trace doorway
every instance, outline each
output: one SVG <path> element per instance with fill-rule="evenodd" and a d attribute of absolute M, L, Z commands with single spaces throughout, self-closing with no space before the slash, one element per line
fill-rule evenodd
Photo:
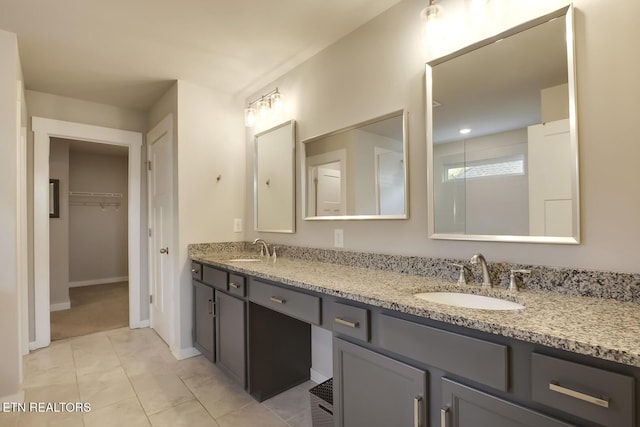
<path fill-rule="evenodd" d="M 110 145 L 123 146 L 128 149 L 128 218 L 127 222 L 129 231 L 127 240 L 128 254 L 129 302 L 129 327 L 136 328 L 148 326 L 148 320 L 141 320 L 141 305 L 140 260 L 141 256 L 140 233 L 141 153 L 142 137 L 141 133 L 63 121 L 32 117 L 32 129 L 34 133 L 34 175 L 33 179 L 34 191 L 34 306 L 33 304 L 35 339 L 29 344 L 30 350 L 48 346 L 51 340 L 50 319 L 50 265 L 49 210 L 50 201 L 49 192 L 49 168 L 50 138 L 54 137 Z"/>
<path fill-rule="evenodd" d="M 128 210 L 128 148 L 124 146 L 54 138 L 50 138 L 50 179 L 58 184 L 56 203 L 57 215 L 50 214 L 50 259 L 51 341 L 123 327 L 129 325 L 127 222 Z"/>

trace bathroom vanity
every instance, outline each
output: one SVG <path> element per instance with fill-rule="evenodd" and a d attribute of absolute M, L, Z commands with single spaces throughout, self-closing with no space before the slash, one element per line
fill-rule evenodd
<path fill-rule="evenodd" d="M 231 261 L 239 256 L 222 253 L 193 257 L 194 287 L 211 286 L 215 293 L 216 363 L 227 371 L 257 399 L 262 400 L 310 378 L 310 324 L 333 332 L 334 398 L 334 421 L 336 426 L 515 426 L 640 426 L 637 415 L 640 402 L 637 390 L 640 379 L 640 345 L 635 334 L 639 324 L 637 304 L 532 291 L 511 294 L 498 288 L 489 293 L 516 301 L 526 306 L 523 310 L 493 312 L 434 304 L 414 297 L 415 293 L 438 290 L 461 290 L 452 282 L 434 278 L 280 257 L 277 261 Z M 194 337 L 199 337 L 199 318 L 208 314 L 206 305 L 199 304 L 196 292 Z M 228 298 L 238 302 L 238 306 L 225 313 Z M 479 292 L 478 285 L 468 285 L 467 292 Z M 211 277 L 227 278 L 226 282 L 212 283 Z M 230 368 L 229 360 L 243 363 Z M 230 314 L 237 317 L 230 322 L 224 316 Z"/>

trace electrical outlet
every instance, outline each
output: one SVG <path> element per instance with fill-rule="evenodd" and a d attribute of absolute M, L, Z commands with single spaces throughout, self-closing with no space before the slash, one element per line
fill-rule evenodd
<path fill-rule="evenodd" d="M 234 224 L 233 228 L 234 232 L 242 232 L 242 219 L 240 218 L 235 218 L 234 220 Z"/>
<path fill-rule="evenodd" d="M 344 246 L 344 236 L 343 229 L 334 229 L 334 246 L 339 248 L 343 248 Z"/>

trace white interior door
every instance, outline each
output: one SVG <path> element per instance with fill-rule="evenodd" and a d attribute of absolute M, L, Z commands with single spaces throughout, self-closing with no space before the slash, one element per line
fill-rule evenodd
<path fill-rule="evenodd" d="M 148 133 L 149 155 L 150 166 L 149 175 L 149 265 L 150 315 L 150 325 L 170 346 L 172 345 L 173 327 L 172 317 L 173 313 L 173 266 L 172 259 L 174 250 L 172 239 L 173 216 L 172 137 L 171 129 L 161 128 L 165 121 Z"/>
<path fill-rule="evenodd" d="M 386 215 L 398 215 L 404 213 L 405 200 L 404 171 L 404 158 L 403 153 L 382 149 L 376 147 L 376 160 L 375 164 L 376 178 L 377 214 Z"/>
<path fill-rule="evenodd" d="M 344 206 L 342 202 L 343 198 L 341 192 L 342 187 L 341 182 L 341 169 L 340 161 L 322 166 L 317 166 L 316 187 L 316 194 L 317 198 L 316 203 L 318 216 L 345 215 Z"/>

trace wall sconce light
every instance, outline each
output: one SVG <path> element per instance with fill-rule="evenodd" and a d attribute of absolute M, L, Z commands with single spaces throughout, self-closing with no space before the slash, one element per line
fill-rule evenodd
<path fill-rule="evenodd" d="M 250 102 L 249 101 L 248 107 L 244 109 L 245 121 L 245 127 L 253 127 L 256 121 L 256 113 L 262 121 L 267 118 L 270 113 L 279 114 L 282 110 L 283 103 L 282 96 L 277 88 L 269 92 Z"/>
<path fill-rule="evenodd" d="M 421 17 L 425 31 L 427 32 L 431 28 L 439 26 L 439 21 L 441 17 L 442 13 L 442 7 L 436 3 L 439 0 L 429 0 L 429 3 L 427 7 L 421 11 Z"/>

